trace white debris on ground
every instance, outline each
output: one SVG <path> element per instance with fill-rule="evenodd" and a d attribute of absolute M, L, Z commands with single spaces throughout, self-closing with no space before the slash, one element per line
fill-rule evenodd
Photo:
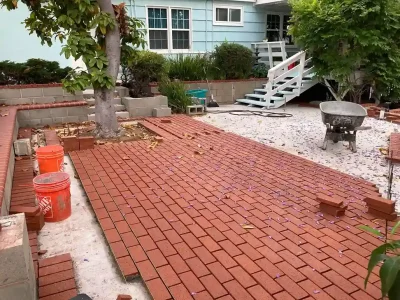
<path fill-rule="evenodd" d="M 326 128 L 322 122 L 320 109 L 293 105 L 287 106 L 286 113 L 292 114 L 294 117 L 282 118 L 268 118 L 254 115 L 248 116 L 236 116 L 228 113 L 218 114 L 212 112 L 224 110 L 246 110 L 265 111 L 258 108 L 251 108 L 241 105 L 229 105 L 216 108 L 207 108 L 209 114 L 196 118 L 226 131 L 231 132 L 292 154 L 297 155 L 348 174 L 365 179 L 376 184 L 383 196 L 387 198 L 389 168 L 387 161 L 378 148 L 387 148 L 389 144 L 389 137 L 392 132 L 398 132 L 400 126 L 389 122 L 366 117 L 362 126 L 372 126 L 370 130 L 357 132 L 357 153 L 350 152 L 347 142 L 340 142 L 336 144 L 329 142 L 326 151 L 321 149 L 325 134 Z M 400 195 L 400 167 L 395 166 L 392 190 L 392 200 L 398 200 Z M 400 213 L 400 201 L 396 202 L 396 210 Z M 283 109 L 276 109 L 271 112 L 284 112 Z"/>
<path fill-rule="evenodd" d="M 149 300 L 151 299 L 141 280 L 129 283 L 125 283 L 104 237 L 100 226 L 96 220 L 95 216 L 84 191 L 80 183 L 79 179 L 74 178 L 74 170 L 70 158 L 65 155 L 65 171 L 70 175 L 71 183 L 71 193 L 72 215 L 68 219 L 61 222 L 53 223 L 46 223 L 39 235 L 39 249 L 49 251 L 42 257 L 49 257 L 65 253 L 70 253 L 74 263 L 74 269 L 76 276 L 78 289 L 79 293 L 85 293 L 94 300 L 115 300 L 119 294 L 126 294 L 131 295 L 133 300 Z"/>

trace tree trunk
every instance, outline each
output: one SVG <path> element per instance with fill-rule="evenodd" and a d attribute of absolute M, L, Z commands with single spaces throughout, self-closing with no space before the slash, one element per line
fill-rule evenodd
<path fill-rule="evenodd" d="M 114 88 L 110 89 L 102 88 L 94 90 L 95 102 L 95 107 L 96 135 L 99 137 L 106 138 L 115 137 L 119 133 L 119 128 L 113 103 L 114 93 Z M 115 24 L 114 30 L 107 29 L 105 37 L 105 50 L 108 61 L 107 72 L 113 79 L 116 82 L 120 64 L 120 56 L 121 56 L 119 23 L 117 24 L 114 11 L 111 0 L 96 0 L 101 10 L 102 11 L 109 14 L 114 20 Z"/>

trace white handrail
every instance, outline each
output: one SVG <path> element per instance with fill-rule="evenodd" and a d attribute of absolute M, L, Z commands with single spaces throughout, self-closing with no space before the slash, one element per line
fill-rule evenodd
<path fill-rule="evenodd" d="M 283 61 L 274 67 L 269 70 L 269 72 L 274 72 L 278 70 L 280 70 L 289 65 L 297 61 L 298 60 L 300 60 L 303 55 L 305 57 L 306 52 L 302 51 L 298 53 L 297 53 L 294 55 Z"/>

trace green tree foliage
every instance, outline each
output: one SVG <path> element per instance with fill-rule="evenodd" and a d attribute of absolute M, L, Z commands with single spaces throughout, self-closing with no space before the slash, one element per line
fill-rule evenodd
<path fill-rule="evenodd" d="M 154 52 L 148 51 L 138 51 L 135 56 L 135 58 L 132 63 L 128 64 L 122 64 L 122 85 L 129 88 L 131 98 L 132 97 L 142 97 L 151 96 L 149 85 L 151 82 L 155 82 L 160 81 L 165 77 L 167 73 L 166 60 L 164 56 L 160 54 Z"/>
<path fill-rule="evenodd" d="M 91 85 L 95 91 L 97 132 L 99 136 L 106 137 L 115 136 L 118 132 L 118 126 L 112 103 L 113 91 L 120 66 L 121 54 L 124 61 L 128 62 L 134 56 L 135 48 L 144 45 L 144 32 L 140 30 L 143 26 L 142 22 L 127 15 L 124 4 L 112 5 L 112 0 L 20 0 L 30 9 L 30 15 L 25 21 L 25 25 L 30 34 L 34 33 L 40 38 L 42 43 L 51 46 L 54 40 L 58 40 L 63 43 L 62 54 L 67 58 L 82 59 L 88 69 L 72 72 L 63 81 L 64 88 L 70 92 L 82 90 Z M 9 10 L 17 9 L 19 0 L 0 0 L 0 6 L 4 6 Z"/>
<path fill-rule="evenodd" d="M 72 69 L 68 67 L 64 68 L 60 67 L 58 62 L 54 61 L 48 61 L 40 59 L 30 59 L 23 63 L 19 63 L 8 61 L 0 61 L 0 85 L 30 84 L 60 83 L 62 79 L 64 79 Z"/>
<path fill-rule="evenodd" d="M 248 48 L 239 44 L 225 42 L 220 45 L 216 47 L 214 52 L 212 56 L 213 56 L 215 67 L 220 71 L 222 76 L 226 79 L 243 79 L 247 78 L 251 73 L 254 60 L 252 56 L 252 51 Z"/>
<path fill-rule="evenodd" d="M 384 95 L 397 96 L 400 91 L 400 41 L 399 37 L 400 31 L 400 2 L 395 0 L 289 0 L 292 7 L 291 33 L 295 39 L 296 44 L 307 51 L 312 58 L 318 78 L 327 77 L 336 80 L 339 84 L 339 94 L 343 96 L 349 91 L 354 101 L 359 101 L 360 90 L 364 89 L 367 85 L 371 85 L 378 95 Z"/>

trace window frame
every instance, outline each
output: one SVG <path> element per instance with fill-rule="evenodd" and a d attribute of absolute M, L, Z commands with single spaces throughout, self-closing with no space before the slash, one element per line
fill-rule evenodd
<path fill-rule="evenodd" d="M 162 54 L 167 53 L 165 54 L 172 53 L 191 53 L 193 46 L 193 40 L 192 36 L 193 31 L 192 22 L 192 10 L 190 7 L 168 6 L 146 5 L 146 27 L 147 31 L 146 35 L 147 47 L 148 50 Z M 168 45 L 168 49 L 150 49 L 150 40 L 149 31 L 153 29 L 149 28 L 149 19 L 148 10 L 151 8 L 167 9 L 167 29 Z M 172 29 L 172 9 L 181 10 L 189 10 L 189 29 Z M 172 31 L 189 31 L 189 49 L 173 49 Z M 160 29 L 163 30 L 165 29 Z"/>
<path fill-rule="evenodd" d="M 286 31 L 288 30 L 283 28 L 284 22 L 284 18 L 287 17 L 291 17 L 291 14 L 288 12 L 270 12 L 266 14 L 265 19 L 265 38 L 267 38 L 267 32 L 270 31 L 274 31 L 279 33 L 279 37 L 283 39 L 281 40 L 284 41 L 283 36 L 284 31 L 288 32 Z M 268 15 L 274 15 L 279 16 L 280 20 L 279 21 L 279 30 L 273 29 L 267 29 Z M 286 43 L 285 41 L 285 45 L 291 46 L 295 44 L 293 43 Z"/>
<path fill-rule="evenodd" d="M 236 5 L 220 4 L 214 4 L 213 9 L 213 25 L 216 26 L 230 26 L 243 27 L 244 25 L 244 8 L 245 7 Z M 228 21 L 217 21 L 217 9 L 227 9 L 228 11 Z M 239 9 L 240 11 L 240 22 L 235 22 L 229 21 L 230 15 L 230 9 Z"/>

